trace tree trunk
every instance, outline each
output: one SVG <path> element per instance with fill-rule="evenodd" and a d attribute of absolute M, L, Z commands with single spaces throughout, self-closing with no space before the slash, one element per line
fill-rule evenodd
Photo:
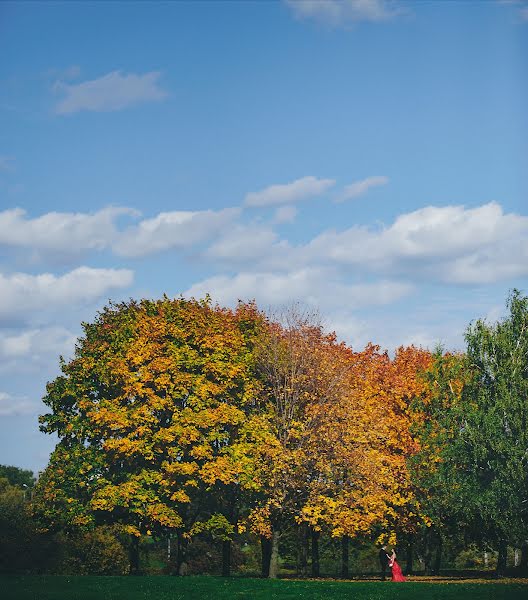
<path fill-rule="evenodd" d="M 231 575 L 230 571 L 231 561 L 231 540 L 224 540 L 222 543 L 222 576 L 227 577 Z"/>
<path fill-rule="evenodd" d="M 278 531 L 275 528 L 272 533 L 271 548 L 271 553 L 269 571 L 269 578 L 277 578 L 279 565 L 278 566 L 279 554 L 279 538 L 280 536 Z"/>
<path fill-rule="evenodd" d="M 499 578 L 504 576 L 506 570 L 507 550 L 507 544 L 506 540 L 499 540 L 497 567 L 495 574 L 496 577 Z"/>
<path fill-rule="evenodd" d="M 223 513 L 228 522 L 234 526 L 234 530 L 236 530 L 236 523 L 238 518 L 237 501 L 237 493 L 235 485 L 228 485 L 223 496 L 223 500 L 225 503 Z M 222 576 L 229 577 L 231 573 L 232 543 L 232 539 L 222 541 Z"/>
<path fill-rule="evenodd" d="M 406 549 L 406 574 L 409 575 L 413 573 L 413 565 L 414 535 L 409 535 L 408 543 Z"/>
<path fill-rule="evenodd" d="M 298 551 L 298 564 L 297 566 L 298 576 L 302 577 L 306 577 L 308 573 L 308 557 L 309 535 L 308 527 L 306 523 L 302 523 L 299 528 L 298 533 L 299 540 Z"/>
<path fill-rule="evenodd" d="M 176 537 L 176 542 L 174 554 L 174 574 L 178 576 L 182 576 L 187 574 L 187 563 L 185 562 L 186 554 L 186 542 L 181 532 L 182 531 L 178 531 Z"/>
<path fill-rule="evenodd" d="M 268 578 L 270 574 L 271 547 L 271 540 L 261 535 L 261 550 L 262 554 L 261 571 L 261 576 L 264 578 Z"/>
<path fill-rule="evenodd" d="M 521 550 L 521 556 L 520 560 L 519 569 L 522 573 L 528 572 L 528 542 L 522 545 Z"/>
<path fill-rule="evenodd" d="M 131 536 L 129 551 L 130 575 L 139 575 L 140 569 L 139 541 L 139 537 L 135 536 Z"/>
<path fill-rule="evenodd" d="M 520 550 L 517 548 L 515 548 L 514 551 L 514 567 L 519 567 L 520 561 Z"/>
<path fill-rule="evenodd" d="M 321 533 L 312 528 L 311 533 L 311 547 L 312 569 L 312 577 L 320 577 L 319 547 L 319 539 Z"/>
<path fill-rule="evenodd" d="M 443 545 L 443 541 L 442 537 L 439 533 L 437 536 L 437 544 L 436 544 L 434 560 L 432 570 L 432 575 L 439 575 L 440 571 L 442 556 Z"/>
<path fill-rule="evenodd" d="M 341 540 L 341 551 L 342 549 L 341 558 L 341 577 L 345 579 L 349 577 L 349 536 L 344 535 Z"/>

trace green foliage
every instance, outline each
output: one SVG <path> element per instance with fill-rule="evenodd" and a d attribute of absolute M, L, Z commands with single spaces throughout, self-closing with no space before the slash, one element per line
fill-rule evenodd
<path fill-rule="evenodd" d="M 487 557 L 485 557 L 484 550 L 475 544 L 471 544 L 468 548 L 464 549 L 455 557 L 454 562 L 455 567 L 462 570 L 465 569 L 481 569 L 479 570 L 495 568 L 497 563 L 497 552 L 487 552 Z"/>
<path fill-rule="evenodd" d="M 57 567 L 57 572 L 61 574 L 76 575 L 122 575 L 128 573 L 129 565 L 128 555 L 121 542 L 117 530 L 109 527 L 98 527 L 90 531 L 79 531 L 57 540 L 62 545 L 63 555 L 61 560 Z"/>
<path fill-rule="evenodd" d="M 226 541 L 231 540 L 234 533 L 235 528 L 233 524 L 229 522 L 227 518 L 222 514 L 214 513 L 205 521 L 196 521 L 192 526 L 188 534 L 189 538 L 204 532 L 208 532 L 213 540 L 217 540 Z"/>
<path fill-rule="evenodd" d="M 29 470 L 26 470 L 13 466 L 0 465 L 0 478 L 6 478 L 10 484 L 14 486 L 32 488 L 35 482 L 35 478 L 33 472 Z"/>
<path fill-rule="evenodd" d="M 466 332 L 467 349 L 465 356 L 445 355 L 439 350 L 428 374 L 431 395 L 415 407 L 420 417 L 415 419 L 415 431 L 420 441 L 421 451 L 411 462 L 415 481 L 424 492 L 422 502 L 437 527 L 463 528 L 470 537 L 481 545 L 490 544 L 501 550 L 504 568 L 506 544 L 521 544 L 528 532 L 528 299 L 514 289 L 507 303 L 509 314 L 497 323 L 490 324 L 482 320 L 471 323 Z"/>
<path fill-rule="evenodd" d="M 0 572 L 24 572 L 30 567 L 29 550 L 32 537 L 32 525 L 24 496 L 24 491 L 17 486 L 10 484 L 7 478 L 0 478 Z"/>
<path fill-rule="evenodd" d="M 463 402 L 454 415 L 460 426 L 459 433 L 449 455 L 458 465 L 456 483 L 460 489 L 461 504 L 468 519 L 496 539 L 504 539 L 514 542 L 525 538 L 528 528 L 528 408 L 528 299 L 515 290 L 508 300 L 509 316 L 492 325 L 480 320 L 470 326 L 466 333 L 468 363 L 473 375 L 463 390 Z"/>

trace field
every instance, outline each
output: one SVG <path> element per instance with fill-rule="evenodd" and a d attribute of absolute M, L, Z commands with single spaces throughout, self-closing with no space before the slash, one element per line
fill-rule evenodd
<path fill-rule="evenodd" d="M 158 576 L 154 577 L 107 577 L 85 576 L 80 577 L 40 576 L 1 576 L 0 583 L 3 600 L 272 600 L 276 599 L 293 600 L 453 600 L 458 598 L 481 600 L 525 600 L 528 596 L 528 581 L 520 582 L 511 581 L 470 583 L 439 581 L 412 581 L 402 584 L 374 581 L 321 581 L 264 580 L 245 578 L 227 579 L 201 576 L 179 578 Z"/>

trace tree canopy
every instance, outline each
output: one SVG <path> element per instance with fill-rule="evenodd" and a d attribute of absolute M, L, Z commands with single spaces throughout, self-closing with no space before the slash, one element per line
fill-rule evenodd
<path fill-rule="evenodd" d="M 190 542 L 205 535 L 222 545 L 222 572 L 229 575 L 233 540 L 240 535 L 253 535 L 262 542 L 262 573 L 277 576 L 279 548 L 297 532 L 300 564 L 305 564 L 309 540 L 312 551 L 312 575 L 318 575 L 319 535 L 341 539 L 343 572 L 348 573 L 348 543 L 350 539 L 406 543 L 411 566 L 413 543 L 440 546 L 450 532 L 464 531 L 467 538 L 499 549 L 499 570 L 504 563 L 507 544 L 524 545 L 528 529 L 527 427 L 528 357 L 528 299 L 515 290 L 508 300 L 509 315 L 495 324 L 477 320 L 466 329 L 466 352 L 457 353 L 400 347 L 392 357 L 373 344 L 356 351 L 324 330 L 316 316 L 293 306 L 278 315 L 265 315 L 252 303 L 226 309 L 206 300 L 169 299 L 132 301 L 106 306 L 92 323 L 85 323 L 72 360 L 61 362 L 62 374 L 49 384 L 44 401 L 50 411 L 39 419 L 44 432 L 58 434 L 59 441 L 38 483 L 31 508 L 42 532 L 86 533 L 100 539 L 113 534 L 129 536 L 131 572 L 139 571 L 139 544 L 144 537 L 175 536 L 174 569 L 183 573 Z M 3 467 L 11 482 L 30 487 L 30 473 Z"/>

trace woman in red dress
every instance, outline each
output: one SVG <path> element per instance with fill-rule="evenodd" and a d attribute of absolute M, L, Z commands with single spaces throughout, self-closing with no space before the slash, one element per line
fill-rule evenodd
<path fill-rule="evenodd" d="M 402 572 L 401 568 L 396 560 L 396 554 L 394 548 L 391 555 L 389 558 L 389 567 L 391 568 L 392 574 L 391 580 L 398 582 L 405 582 L 406 579 Z"/>

